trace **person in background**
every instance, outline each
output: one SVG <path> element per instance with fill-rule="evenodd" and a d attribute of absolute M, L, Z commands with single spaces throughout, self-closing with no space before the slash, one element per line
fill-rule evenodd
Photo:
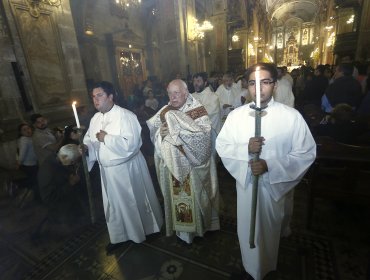
<path fill-rule="evenodd" d="M 321 104 L 321 100 L 329 83 L 328 79 L 325 76 L 325 71 L 326 69 L 324 65 L 318 65 L 315 70 L 314 75 L 312 81 L 306 84 L 303 94 L 304 104 L 314 104 L 318 106 L 322 105 Z"/>
<path fill-rule="evenodd" d="M 61 147 L 56 155 L 50 154 L 39 167 L 38 174 L 37 173 L 40 193 L 43 203 L 46 207 L 48 211 L 46 216 L 37 227 L 32 234 L 32 238 L 39 238 L 45 225 L 81 224 L 79 223 L 86 222 L 89 214 L 86 188 L 84 183 L 83 170 L 81 159 L 81 154 L 79 150 L 79 146 L 74 144 L 68 144 Z"/>
<path fill-rule="evenodd" d="M 283 66 L 282 68 L 281 66 L 282 72 L 282 78 L 286 80 L 290 83 L 291 87 L 293 87 L 294 83 L 293 77 L 292 77 L 288 71 L 288 70 L 287 66 Z"/>
<path fill-rule="evenodd" d="M 245 79 L 244 75 L 243 75 L 237 79 L 237 83 L 235 84 L 239 87 L 240 93 L 240 104 L 239 101 L 235 103 L 235 108 L 236 108 L 252 101 L 252 99 L 249 93 L 248 88 L 248 83 Z"/>
<path fill-rule="evenodd" d="M 284 69 L 283 67 L 279 67 L 277 68 L 278 74 L 278 78 L 276 82 L 276 85 L 274 95 L 274 101 L 279 102 L 288 106 L 294 108 L 295 102 L 295 98 L 292 89 L 292 85 L 287 79 L 283 78 L 284 73 Z"/>
<path fill-rule="evenodd" d="M 341 103 L 345 103 L 349 105 L 355 109 L 357 109 L 361 100 L 362 92 L 361 84 L 352 76 L 353 70 L 353 65 L 348 63 L 340 63 L 336 68 L 334 76 L 334 82 L 329 85 L 325 93 L 322 97 L 321 106 L 325 112 L 330 113 L 336 105 Z"/>
<path fill-rule="evenodd" d="M 32 114 L 31 117 L 31 121 L 35 129 L 32 138 L 34 150 L 38 160 L 38 164 L 41 165 L 46 158 L 50 155 L 56 155 L 56 153 L 62 145 L 63 137 L 63 133 L 54 133 L 48 126 L 48 121 L 40 114 Z"/>
<path fill-rule="evenodd" d="M 230 73 L 225 73 L 223 76 L 222 83 L 218 88 L 216 92 L 217 97 L 218 96 L 220 104 L 221 112 L 221 116 L 222 122 L 223 124 L 225 120 L 230 112 L 234 109 L 239 106 L 241 106 L 240 93 L 241 89 L 237 87 L 234 81 L 233 75 Z"/>
<path fill-rule="evenodd" d="M 37 185 L 37 170 L 38 172 L 37 158 L 33 148 L 32 137 L 33 131 L 31 125 L 23 123 L 18 126 L 19 139 L 17 144 L 18 146 L 18 151 L 17 164 L 16 168 L 21 171 L 26 175 L 26 178 L 20 181 L 20 185 L 29 189 L 32 189 L 34 193 L 34 197 L 37 201 L 41 200 Z"/>
<path fill-rule="evenodd" d="M 193 79 L 193 84 L 195 92 L 191 94 L 195 99 L 201 103 L 205 108 L 211 121 L 213 133 L 211 133 L 215 136 L 218 134 L 221 128 L 221 113 L 219 99 L 217 95 L 213 92 L 208 85 L 207 80 L 207 75 L 205 72 L 202 72 L 194 74 Z"/>
<path fill-rule="evenodd" d="M 65 127 L 63 135 L 64 139 L 63 140 L 62 146 L 69 144 L 79 144 L 79 135 L 78 131 L 74 125 L 70 125 Z"/>
<path fill-rule="evenodd" d="M 155 111 L 159 110 L 158 109 L 159 103 L 157 99 L 155 98 L 152 90 L 149 90 L 147 94 L 148 96 L 146 100 L 145 101 L 145 106 L 148 107 L 152 108 Z"/>
<path fill-rule="evenodd" d="M 319 125 L 315 127 L 314 133 L 316 137 L 326 136 L 331 138 L 338 142 L 355 145 L 358 144 L 358 137 L 366 132 L 366 126 L 364 126 L 359 122 L 355 122 L 355 113 L 353 109 L 350 105 L 344 103 L 342 104 L 337 104 L 333 109 L 331 113 L 328 117 L 328 121 Z"/>
<path fill-rule="evenodd" d="M 365 94 L 361 101 L 361 102 L 358 109 L 356 113 L 360 118 L 363 117 L 370 117 L 370 70 L 369 72 L 366 81 L 365 86 L 366 84 Z M 368 68 L 370 69 L 370 67 Z"/>

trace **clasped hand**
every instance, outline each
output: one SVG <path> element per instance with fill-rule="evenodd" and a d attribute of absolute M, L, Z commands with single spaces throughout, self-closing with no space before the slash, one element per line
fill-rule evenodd
<path fill-rule="evenodd" d="M 267 163 L 264 159 L 260 159 L 256 160 L 253 159 L 249 161 L 249 163 L 252 172 L 254 176 L 260 175 L 268 171 Z M 262 149 L 262 145 L 264 145 L 264 141 L 265 141 L 264 137 L 251 137 L 248 144 L 248 149 L 249 153 L 254 154 L 260 153 Z"/>
<path fill-rule="evenodd" d="M 107 132 L 106 132 L 102 130 L 99 131 L 101 132 L 96 133 L 96 138 L 97 138 L 99 142 L 104 142 L 105 135 L 107 135 Z"/>
<path fill-rule="evenodd" d="M 262 148 L 262 145 L 264 145 L 264 141 L 265 141 L 264 137 L 253 137 L 249 139 L 248 148 L 249 153 L 260 153 Z"/>
<path fill-rule="evenodd" d="M 160 127 L 160 134 L 162 138 L 163 138 L 169 134 L 169 130 L 167 125 L 166 123 L 164 124 Z"/>
<path fill-rule="evenodd" d="M 268 171 L 268 169 L 266 161 L 263 159 L 259 159 L 255 161 L 254 159 L 253 159 L 249 161 L 249 164 L 253 175 L 256 176 L 261 175 L 266 172 Z"/>

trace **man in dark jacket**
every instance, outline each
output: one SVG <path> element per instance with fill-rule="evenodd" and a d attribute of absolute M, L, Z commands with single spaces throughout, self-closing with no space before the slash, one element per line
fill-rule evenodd
<path fill-rule="evenodd" d="M 362 90 L 361 85 L 352 75 L 354 67 L 352 64 L 346 63 L 341 63 L 336 67 L 336 71 L 334 75 L 334 81 L 327 89 L 322 99 L 322 107 L 326 112 L 330 113 L 334 107 L 338 104 L 345 103 L 349 105 L 354 109 L 358 107 L 361 98 Z"/>
<path fill-rule="evenodd" d="M 305 86 L 303 94 L 304 104 L 313 104 L 319 106 L 321 105 L 321 99 L 324 94 L 326 89 L 327 89 L 329 81 L 328 80 L 324 75 L 325 71 L 325 66 L 323 65 L 318 65 L 315 70 L 313 79 L 309 82 L 307 82 L 306 86 Z"/>

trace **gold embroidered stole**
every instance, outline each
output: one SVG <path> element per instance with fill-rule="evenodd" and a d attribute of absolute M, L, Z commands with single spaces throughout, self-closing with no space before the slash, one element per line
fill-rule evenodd
<path fill-rule="evenodd" d="M 195 196 L 193 191 L 193 187 L 190 178 L 190 174 L 188 174 L 185 179 L 182 183 L 176 179 L 172 174 L 170 186 L 171 190 L 172 210 L 173 229 L 176 231 L 189 232 L 196 232 L 195 203 Z M 203 116 L 207 115 L 206 109 L 203 106 L 192 109 L 185 113 L 194 120 Z M 161 113 L 161 120 L 163 124 L 165 121 L 164 115 L 170 110 L 173 109 L 168 105 Z M 185 153 L 182 146 L 177 147 L 185 157 Z"/>

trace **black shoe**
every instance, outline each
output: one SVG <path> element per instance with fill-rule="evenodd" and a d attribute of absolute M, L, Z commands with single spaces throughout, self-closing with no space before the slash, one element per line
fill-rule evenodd
<path fill-rule="evenodd" d="M 124 242 L 119 242 L 121 243 L 114 243 L 116 244 L 109 243 L 106 247 L 106 254 L 109 255 L 113 253 L 114 251 L 118 249 L 124 245 Z"/>
<path fill-rule="evenodd" d="M 246 272 L 244 271 L 241 273 L 232 273 L 230 279 L 231 280 L 254 280 L 254 278 Z"/>

